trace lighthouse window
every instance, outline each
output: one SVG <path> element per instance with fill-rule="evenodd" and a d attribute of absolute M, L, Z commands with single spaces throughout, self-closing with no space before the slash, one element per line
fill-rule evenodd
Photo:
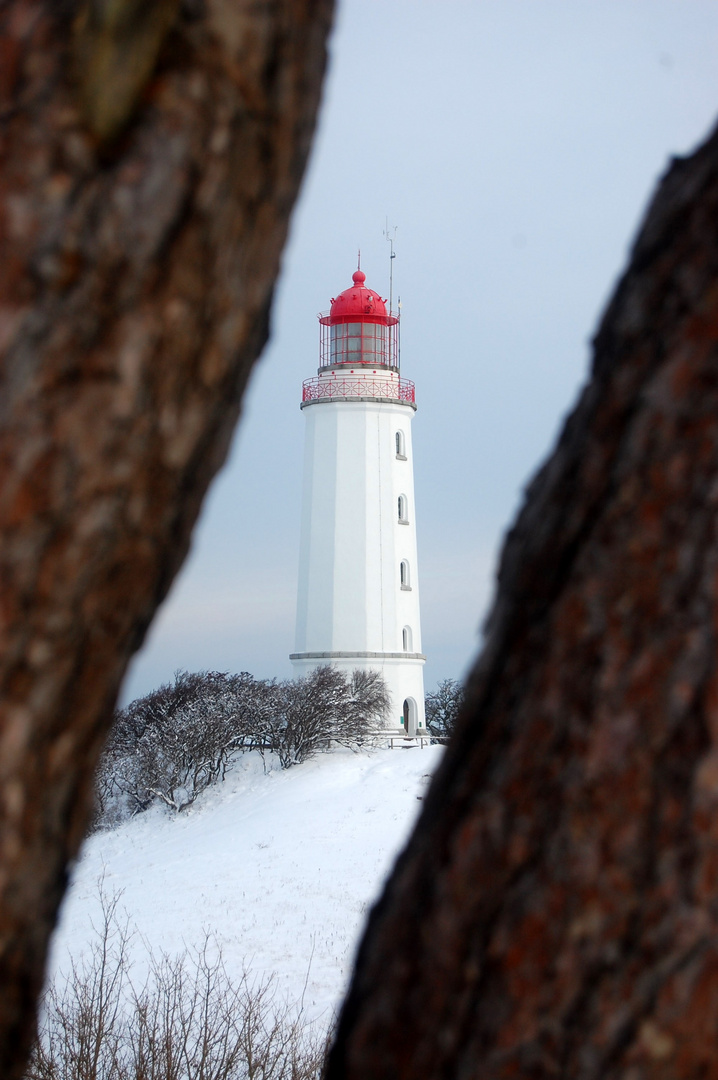
<path fill-rule="evenodd" d="M 397 431 L 395 435 L 396 457 L 401 460 L 406 460 L 404 435 L 402 431 Z"/>
<path fill-rule="evenodd" d="M 350 324 L 339 324 L 331 327 L 330 334 L 330 363 L 361 363 L 362 355 L 362 323 L 352 323 Z"/>
<path fill-rule="evenodd" d="M 402 560 L 400 564 L 400 580 L 401 588 L 405 590 L 411 590 L 410 580 L 409 565 L 407 560 Z"/>
<path fill-rule="evenodd" d="M 405 626 L 402 631 L 402 641 L 403 651 L 408 652 L 413 651 L 413 647 L 412 632 L 410 626 Z"/>
<path fill-rule="evenodd" d="M 398 498 L 398 519 L 400 523 L 408 524 L 408 507 L 406 495 L 400 495 Z"/>
<path fill-rule="evenodd" d="M 362 325 L 358 323 L 347 325 L 347 347 L 345 360 L 356 363 L 361 361 L 362 347 Z"/>

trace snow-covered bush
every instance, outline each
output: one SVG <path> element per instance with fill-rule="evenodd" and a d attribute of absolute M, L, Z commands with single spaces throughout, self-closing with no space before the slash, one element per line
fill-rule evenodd
<path fill-rule="evenodd" d="M 163 686 L 119 711 L 98 771 L 97 798 L 100 821 L 108 824 L 145 809 L 157 799 L 177 811 L 191 804 L 206 787 L 224 777 L 228 763 L 236 753 L 253 746 L 253 728 L 262 710 L 262 700 L 266 695 L 266 685 L 256 682 L 249 674 L 231 675 L 215 672 L 177 672 L 173 683 Z"/>
<path fill-rule="evenodd" d="M 452 735 L 464 698 L 464 689 L 463 684 L 456 680 L 446 679 L 439 682 L 435 691 L 426 694 L 425 699 L 426 725 L 430 734 L 437 738 L 444 739 Z"/>
<path fill-rule="evenodd" d="M 325 666 L 316 669 L 305 678 L 274 684 L 275 707 L 264 733 L 263 753 L 275 752 L 282 768 L 289 768 L 337 744 L 356 750 L 371 742 L 377 725 L 386 720 L 390 709 L 390 701 L 385 682 L 378 672 L 356 670 L 349 676 L 333 667 Z"/>
<path fill-rule="evenodd" d="M 119 711 L 98 769 L 96 826 L 111 826 L 159 801 L 177 812 L 187 807 L 211 784 L 224 778 L 227 767 L 236 754 L 256 749 L 266 762 L 273 755 L 284 769 L 339 744 L 356 750 L 371 741 L 373 731 L 388 717 L 389 699 L 384 681 L 378 672 L 355 671 L 349 676 L 331 667 L 318 668 L 304 679 L 281 681 L 256 680 L 246 672 L 238 675 L 217 672 L 177 673 L 174 680 Z"/>

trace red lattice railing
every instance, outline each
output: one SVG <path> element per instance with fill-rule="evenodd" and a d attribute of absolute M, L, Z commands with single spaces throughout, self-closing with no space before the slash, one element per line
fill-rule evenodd
<path fill-rule="evenodd" d="M 370 398 L 383 398 L 415 404 L 415 384 L 411 381 L 399 379 L 365 378 L 352 378 L 351 376 L 329 377 L 324 376 L 306 380 L 303 384 L 303 402 L 331 399 Z"/>

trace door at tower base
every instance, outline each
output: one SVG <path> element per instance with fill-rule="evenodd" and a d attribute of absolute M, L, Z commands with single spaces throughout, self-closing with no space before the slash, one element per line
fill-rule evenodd
<path fill-rule="evenodd" d="M 364 274 L 358 270 L 353 277 L 355 284 L 332 303 L 332 311 L 320 321 L 330 333 L 317 377 L 305 383 L 302 406 L 306 427 L 295 649 L 290 657 L 298 676 L 326 663 L 348 672 L 358 669 L 380 671 L 392 699 L 387 728 L 413 733 L 425 726 L 418 573 L 411 426 L 416 409 L 413 384 L 400 379 L 394 333 L 398 319 L 387 313 L 383 299 L 364 286 Z"/>

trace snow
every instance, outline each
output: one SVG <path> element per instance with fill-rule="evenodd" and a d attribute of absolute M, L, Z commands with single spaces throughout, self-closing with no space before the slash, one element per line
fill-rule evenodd
<path fill-rule="evenodd" d="M 147 947 L 172 954 L 200 945 L 208 932 L 221 949 L 228 971 L 237 978 L 245 968 L 258 977 L 276 974 L 280 988 L 292 1002 L 303 998 L 308 1017 L 327 1022 L 338 1005 L 350 973 L 357 941 L 365 918 L 417 816 L 423 792 L 441 756 L 442 748 L 411 746 L 359 754 L 343 751 L 321 756 L 289 770 L 264 772 L 258 754 L 243 755 L 222 783 L 206 792 L 198 802 L 179 816 L 157 807 L 111 831 L 95 834 L 87 842 L 75 868 L 52 947 L 49 972 L 67 968 L 69 958 L 78 959 L 87 948 L 99 916 L 99 880 L 107 896 L 122 892 L 119 907 L 137 931 L 132 940 L 133 958 L 141 966 Z"/>

